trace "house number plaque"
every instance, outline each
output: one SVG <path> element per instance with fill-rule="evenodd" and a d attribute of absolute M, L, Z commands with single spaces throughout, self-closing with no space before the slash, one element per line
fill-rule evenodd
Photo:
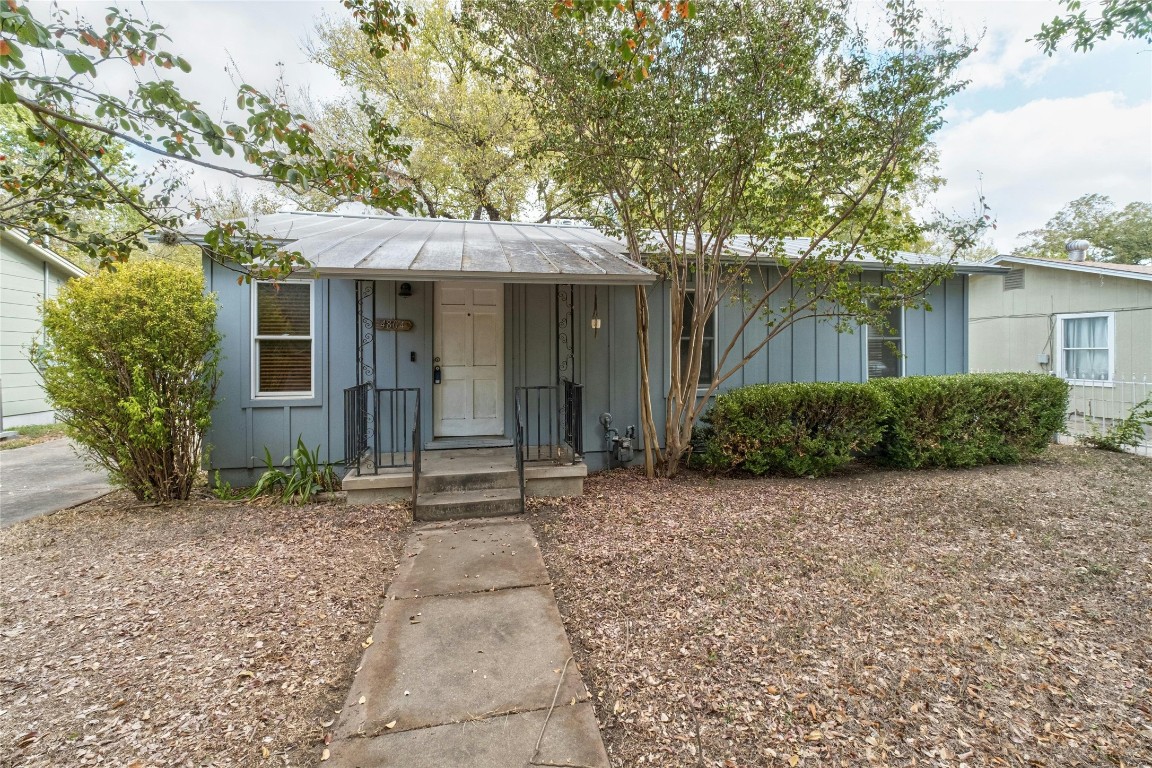
<path fill-rule="evenodd" d="M 404 319 L 381 319 L 379 318 L 375 320 L 375 329 L 382 331 L 410 331 L 414 329 L 414 324 L 412 320 Z"/>

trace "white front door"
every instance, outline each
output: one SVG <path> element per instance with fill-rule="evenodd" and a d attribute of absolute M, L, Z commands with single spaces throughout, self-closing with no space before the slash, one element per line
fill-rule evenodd
<path fill-rule="evenodd" d="M 434 435 L 438 437 L 467 436 L 495 436 L 504 434 L 503 402 L 504 365 L 503 310 L 503 284 L 484 282 L 436 282 L 435 287 L 434 364 L 440 368 L 440 382 L 434 384 Z"/>

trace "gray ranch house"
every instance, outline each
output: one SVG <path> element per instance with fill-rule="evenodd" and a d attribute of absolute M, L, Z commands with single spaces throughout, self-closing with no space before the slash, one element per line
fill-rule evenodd
<path fill-rule="evenodd" d="M 206 289 L 218 296 L 224 359 L 218 406 L 210 429 L 210 468 L 234 485 L 251 485 L 263 470 L 265 447 L 278 462 L 301 438 L 308 448 L 320 447 L 321 459 L 349 467 L 343 484 L 351 504 L 412 497 L 418 519 L 519 511 L 525 495 L 578 495 L 586 473 L 630 462 L 642 447 L 632 428 L 639 423 L 641 396 L 636 336 L 635 290 L 638 285 L 652 293 L 650 357 L 658 422 L 668 378 L 670 349 L 668 291 L 655 273 L 628 259 L 623 245 L 589 227 L 497 222 L 280 212 L 250 222 L 255 231 L 284 240 L 315 266 L 288 281 L 238 283 L 236 270 L 204 258 Z M 955 276 L 931 288 L 932 311 L 908 309 L 892 319 L 895 335 L 871 336 L 866 327 L 850 335 L 813 319 L 799 321 L 772 342 L 724 388 L 764 382 L 866 380 L 870 377 L 965 372 L 968 358 L 968 274 L 1002 268 L 960 263 Z M 722 303 L 704 331 L 712 354 L 740 323 L 741 307 Z M 751 300 L 770 281 L 774 263 L 761 269 L 744 300 Z M 862 280 L 882 280 L 884 264 L 865 261 Z M 751 325 L 741 342 L 749 349 L 766 331 Z M 713 376 L 707 361 L 701 377 Z"/>

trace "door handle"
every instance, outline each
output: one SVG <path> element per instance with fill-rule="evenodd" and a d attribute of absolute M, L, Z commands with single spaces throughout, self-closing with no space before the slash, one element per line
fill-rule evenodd
<path fill-rule="evenodd" d="M 441 366 L 438 365 L 434 367 L 433 380 L 434 384 L 440 384 L 442 380 Z"/>

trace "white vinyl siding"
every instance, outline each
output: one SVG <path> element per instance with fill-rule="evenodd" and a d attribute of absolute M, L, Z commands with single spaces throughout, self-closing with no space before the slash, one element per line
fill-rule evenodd
<path fill-rule="evenodd" d="M 285 281 L 276 283 L 266 282 L 254 282 L 253 321 L 253 392 L 255 397 L 294 398 L 311 397 L 313 392 L 314 360 L 314 308 L 313 285 L 310 281 Z"/>
<path fill-rule="evenodd" d="M 69 277 L 60 267 L 46 262 L 34 249 L 16 238 L 6 236 L 0 244 L 0 393 L 4 418 L 9 419 L 8 425 L 46 423 L 53 421 L 53 413 L 44 393 L 40 376 L 28 359 L 29 347 L 42 331 L 40 308 L 44 298 L 53 298 Z"/>

